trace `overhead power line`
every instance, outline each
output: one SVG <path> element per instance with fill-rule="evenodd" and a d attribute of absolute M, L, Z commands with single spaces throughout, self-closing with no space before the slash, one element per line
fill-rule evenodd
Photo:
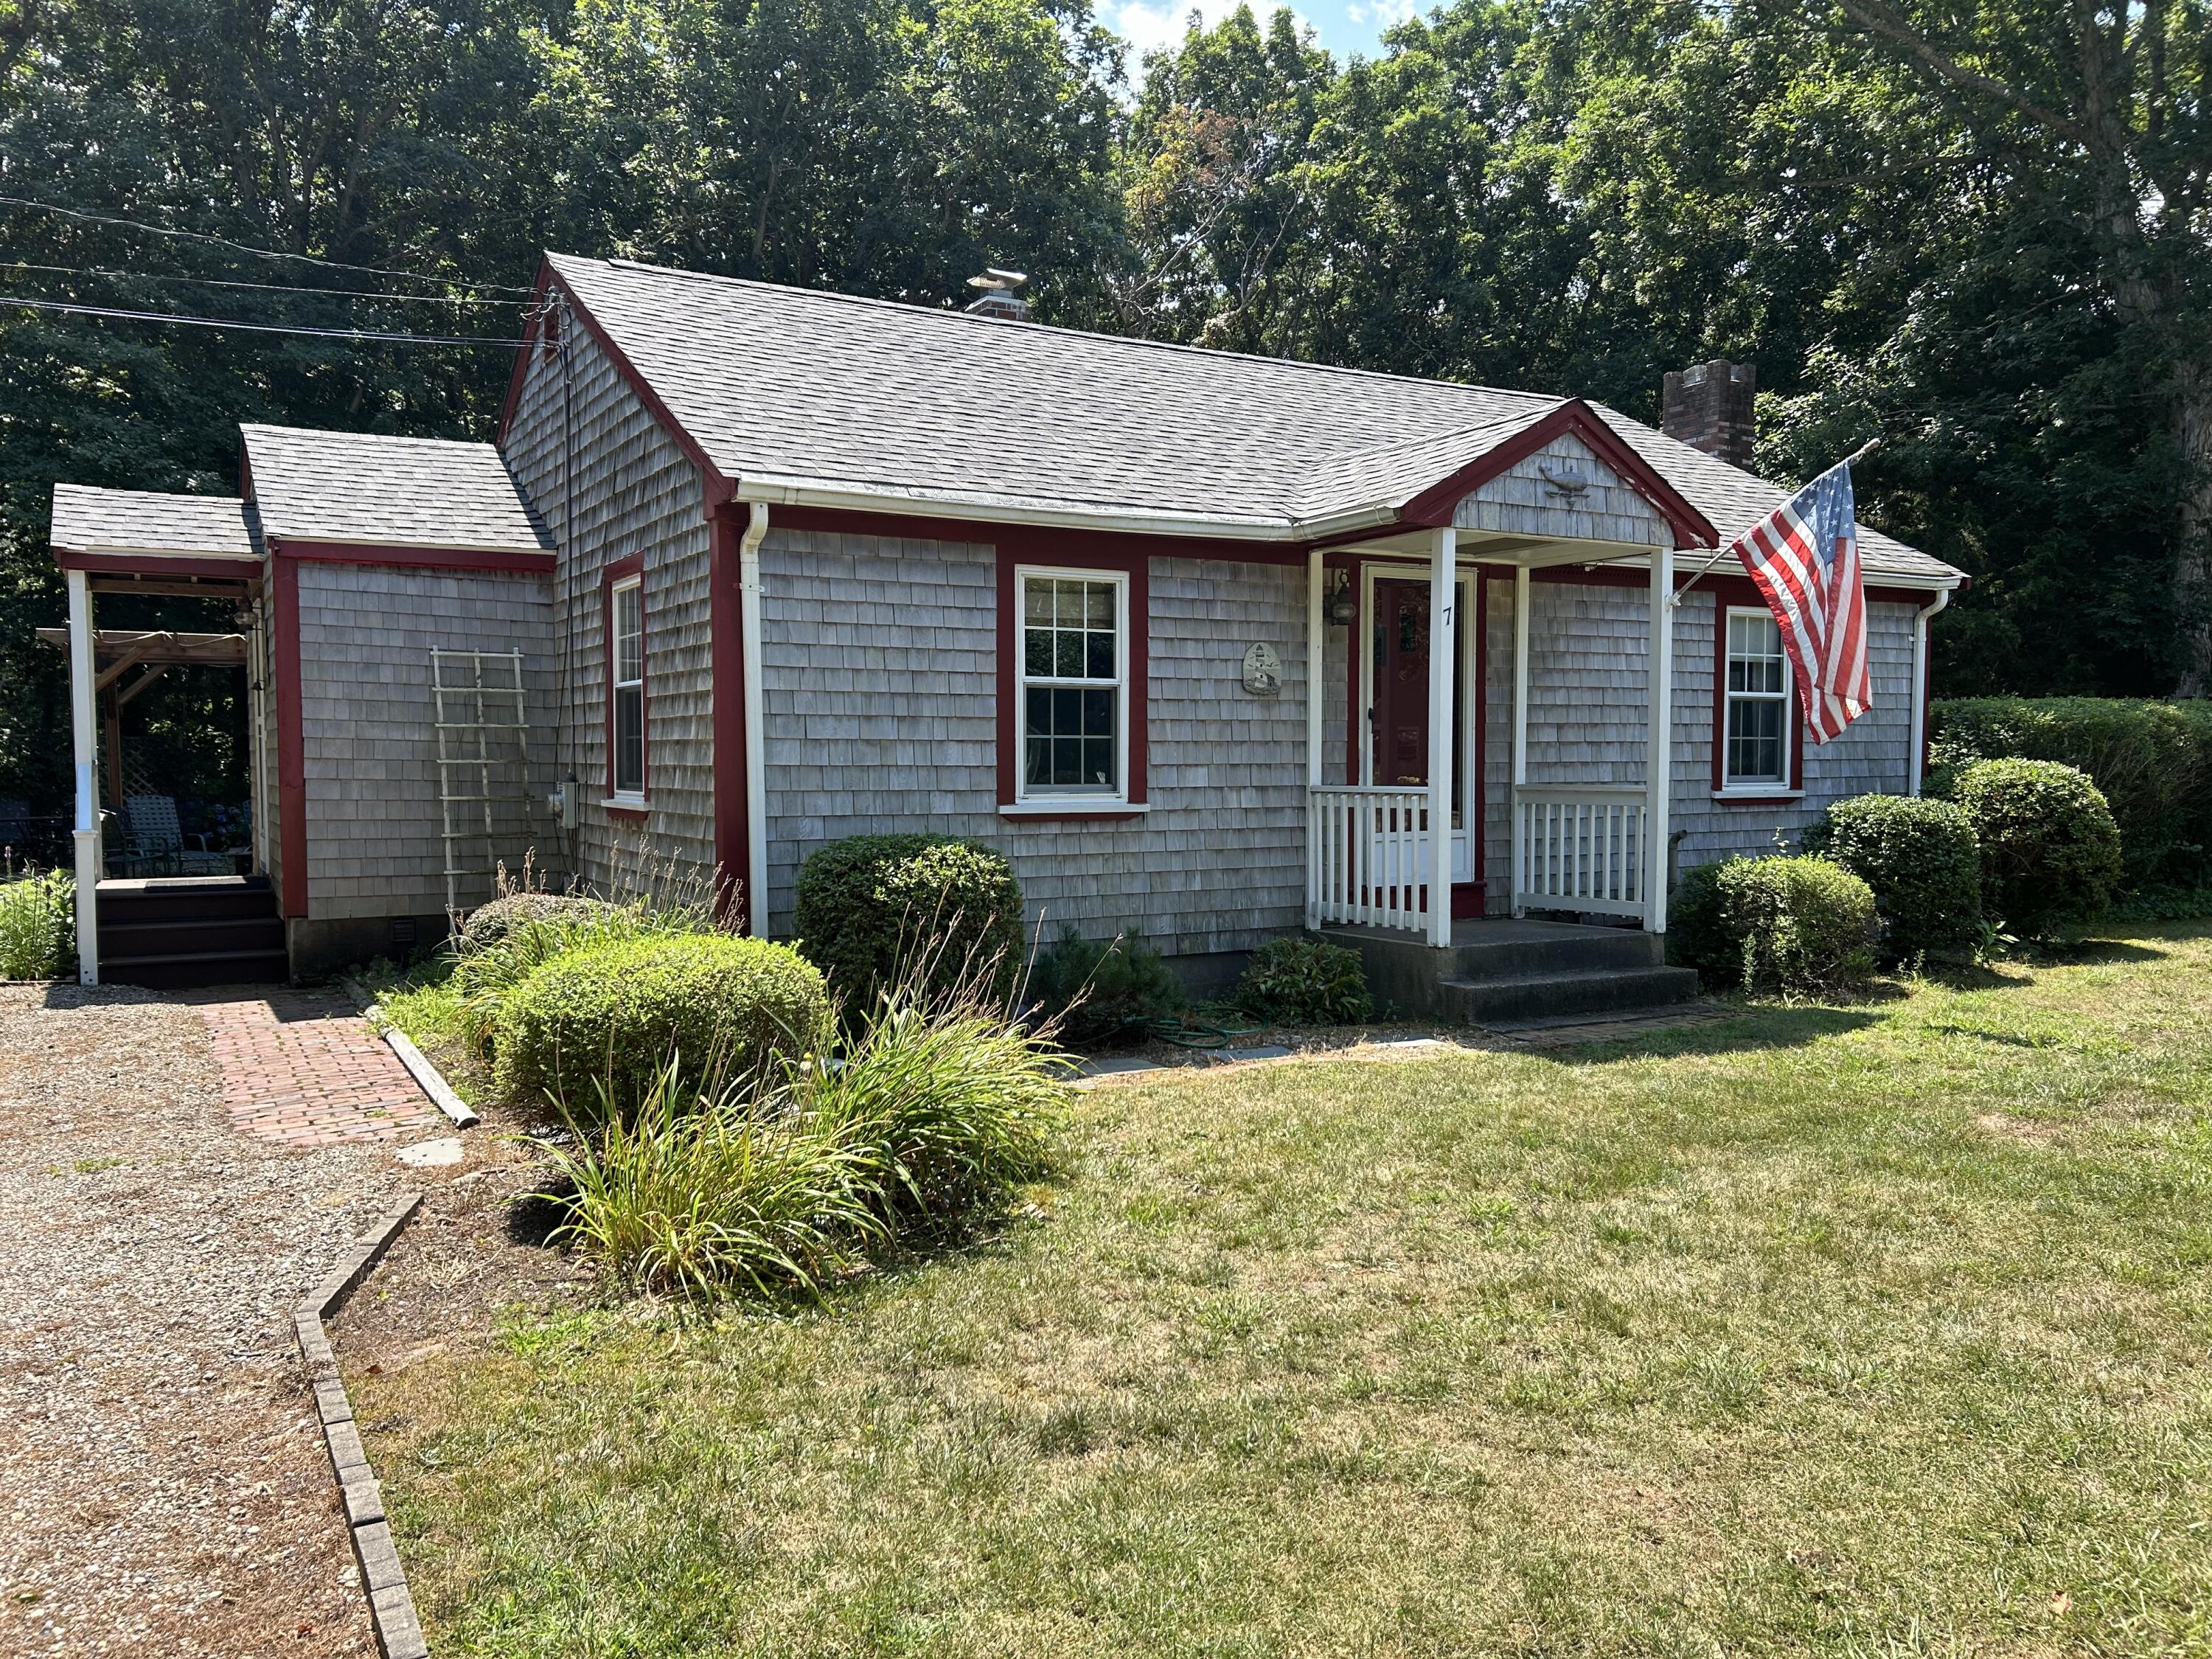
<path fill-rule="evenodd" d="M 132 229 L 153 234 L 222 246 L 257 258 L 298 262 L 330 269 L 353 270 L 475 290 L 526 295 L 533 291 L 528 288 L 431 276 L 400 269 L 355 264 L 288 252 L 264 249 L 209 234 L 182 230 L 118 216 L 95 214 L 28 198 L 0 195 L 0 204 L 52 213 L 82 222 Z"/>
<path fill-rule="evenodd" d="M 0 274 L 30 272 L 93 276 L 120 280 L 186 284 L 316 297 L 355 298 L 459 307 L 516 306 L 522 301 L 391 293 L 379 290 L 309 288 L 293 283 L 258 283 L 106 268 L 90 268 L 22 262 L 0 268 Z"/>
<path fill-rule="evenodd" d="M 519 338 L 422 335 L 398 331 L 328 328 L 258 323 L 223 319 L 90 306 L 0 295 L 0 305 L 99 318 L 264 333 L 410 344 L 482 346 L 514 349 L 527 343 Z"/>

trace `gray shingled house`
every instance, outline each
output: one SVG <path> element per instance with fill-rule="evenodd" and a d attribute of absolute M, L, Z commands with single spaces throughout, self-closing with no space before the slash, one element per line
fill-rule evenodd
<path fill-rule="evenodd" d="M 799 863 L 827 841 L 875 830 L 957 833 L 1005 850 L 1042 929 L 1139 933 L 1202 980 L 1302 927 L 1342 930 L 1401 1005 L 1489 1017 L 1665 998 L 1683 988 L 1656 960 L 1670 876 L 1692 860 L 1771 847 L 1841 795 L 1919 787 L 1929 624 L 1961 573 L 1879 533 L 1864 534 L 1875 708 L 1832 744 L 1805 743 L 1773 621 L 1723 546 L 1782 498 L 1748 471 L 1749 374 L 1717 363 L 1668 378 L 1667 434 L 1582 399 L 1413 380 L 1038 326 L 1001 297 L 973 315 L 611 262 L 550 255 L 495 443 L 465 444 L 246 426 L 239 500 L 56 487 L 52 545 L 70 580 L 84 971 L 143 975 L 168 884 L 104 882 L 92 693 L 107 658 L 90 613 L 97 595 L 125 588 L 233 596 L 255 690 L 253 857 L 295 972 L 429 938 L 528 848 L 550 872 L 618 890 L 652 872 L 717 880 L 750 930 L 787 935 Z"/>

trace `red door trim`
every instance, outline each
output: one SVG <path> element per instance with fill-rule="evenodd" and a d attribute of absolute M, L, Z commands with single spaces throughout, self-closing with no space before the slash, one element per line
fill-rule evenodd
<path fill-rule="evenodd" d="M 633 555 L 603 566 L 600 582 L 605 740 L 605 809 L 611 819 L 641 824 L 648 821 L 652 778 L 649 757 L 650 700 L 649 650 L 651 629 L 644 579 L 645 563 L 642 555 Z M 638 805 L 611 805 L 616 793 L 614 707 L 615 631 L 612 594 L 616 586 L 633 576 L 638 577 L 641 659 L 641 765 L 643 802 Z"/>

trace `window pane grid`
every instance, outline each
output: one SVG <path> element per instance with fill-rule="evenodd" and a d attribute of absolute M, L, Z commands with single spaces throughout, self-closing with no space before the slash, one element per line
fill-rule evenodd
<path fill-rule="evenodd" d="M 1121 679 L 1119 582 L 1085 577 L 1036 575 L 1023 577 L 1022 713 L 1024 789 L 1043 793 L 1116 794 L 1121 791 L 1119 732 Z"/>
<path fill-rule="evenodd" d="M 1727 617 L 1725 682 L 1727 703 L 1723 756 L 1726 784 L 1787 782 L 1789 677 L 1778 626 L 1771 614 L 1736 611 Z"/>
<path fill-rule="evenodd" d="M 611 773 L 613 793 L 619 796 L 642 796 L 645 787 L 643 626 L 641 584 L 632 581 L 617 586 L 612 592 L 612 630 L 610 697 L 611 735 Z"/>

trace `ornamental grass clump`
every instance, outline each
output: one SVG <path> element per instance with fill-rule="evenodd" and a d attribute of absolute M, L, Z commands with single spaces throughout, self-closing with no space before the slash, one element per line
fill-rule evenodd
<path fill-rule="evenodd" d="M 74 880 L 69 871 L 36 872 L 27 870 L 0 883 L 0 979 L 46 980 L 58 978 L 68 971 L 74 954 Z"/>
<path fill-rule="evenodd" d="M 1002 1210 L 1017 1188 L 1049 1172 L 1052 1139 L 1067 1109 L 1071 1066 L 1049 1027 L 1027 1026 L 975 980 L 930 992 L 917 975 L 896 983 L 858 1020 L 824 1027 L 822 1049 L 702 1091 L 680 1055 L 672 1056 L 627 1110 L 611 1089 L 602 1092 L 594 1122 L 571 1117 L 574 1146 L 544 1146 L 554 1173 L 573 1189 L 557 1238 L 592 1250 L 615 1279 L 648 1292 L 713 1296 L 733 1290 L 817 1294 L 884 1251 L 955 1239 L 982 1217 Z"/>
<path fill-rule="evenodd" d="M 595 1111 L 621 1116 L 647 1098 L 664 1073 L 674 1068 L 676 1087 L 709 1091 L 724 1081 L 741 1085 L 780 1056 L 798 1057 L 817 1050 L 832 1009 L 821 973 L 787 945 L 720 934 L 679 933 L 591 942 L 557 956 L 532 973 L 504 999 L 494 1039 L 495 1085 L 511 1100 L 551 1096 L 573 1115 Z"/>

